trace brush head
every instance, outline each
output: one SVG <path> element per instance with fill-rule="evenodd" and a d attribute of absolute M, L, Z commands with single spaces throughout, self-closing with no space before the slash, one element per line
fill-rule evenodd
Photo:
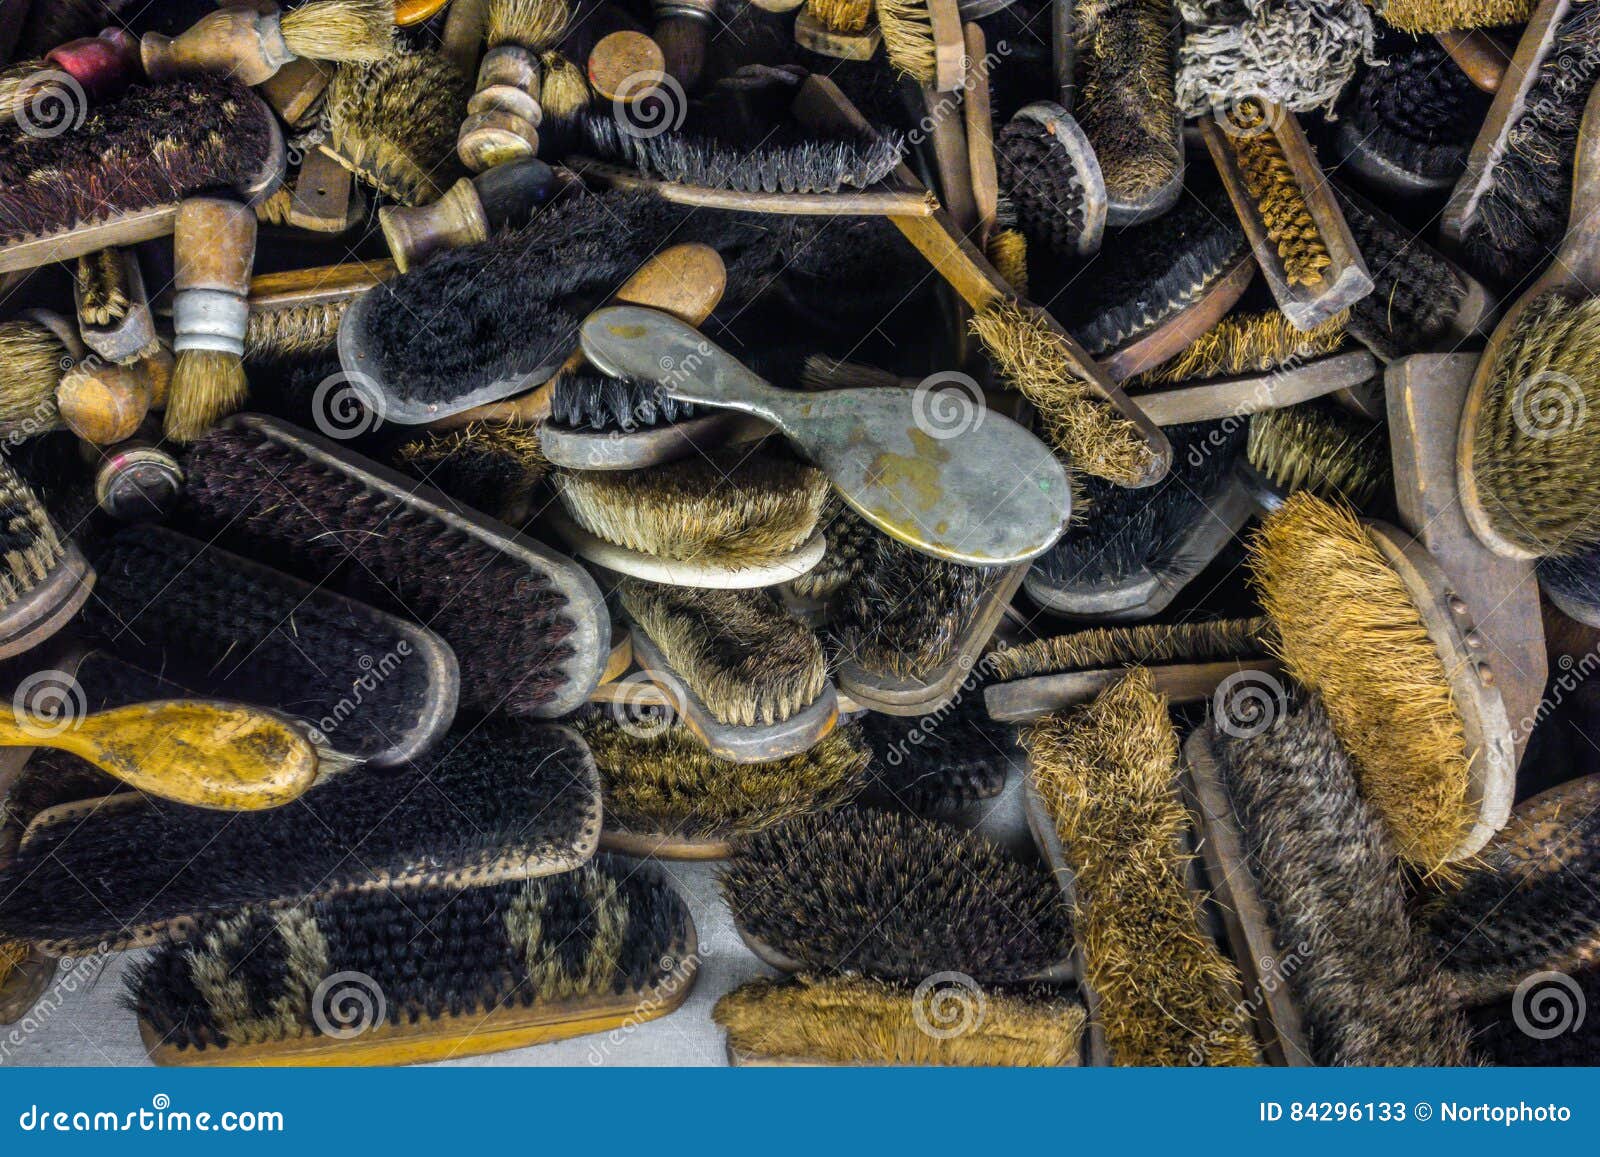
<path fill-rule="evenodd" d="M 1443 339 L 1466 300 L 1468 287 L 1463 275 L 1444 257 L 1416 235 L 1398 225 L 1360 197 L 1334 185 L 1341 209 L 1374 283 L 1373 292 L 1352 306 L 1349 324 L 1350 332 L 1382 357 L 1392 359 L 1431 348 Z"/>
<path fill-rule="evenodd" d="M 336 347 L 339 326 L 352 299 L 330 302 L 317 302 L 285 308 L 265 310 L 252 309 L 249 315 L 245 337 L 245 358 L 252 361 L 276 361 L 306 358 L 332 353 Z"/>
<path fill-rule="evenodd" d="M 830 488 L 826 477 L 814 468 L 789 459 L 735 450 L 683 459 L 645 469 L 625 471 L 558 471 L 555 485 L 565 510 L 580 526 L 604 540 L 655 557 L 727 568 L 759 567 L 785 560 L 812 537 Z"/>
<path fill-rule="evenodd" d="M 537 428 L 510 423 L 476 422 L 462 429 L 430 433 L 402 445 L 397 452 L 397 464 L 404 470 L 471 507 L 510 521 L 548 472 L 549 464 L 541 451 Z"/>
<path fill-rule="evenodd" d="M 466 1037 L 492 1015 L 587 999 L 625 1004 L 656 998 L 695 936 L 687 906 L 660 874 L 604 858 L 576 871 L 551 878 L 465 889 L 442 883 L 400 895 L 382 891 L 323 899 L 280 909 L 252 908 L 203 920 L 188 940 L 161 948 L 127 975 L 128 1001 L 144 1027 L 181 1061 L 184 1054 L 275 1042 L 325 1042 L 330 1051 L 353 1050 L 385 1028 L 436 1026 L 445 1039 Z M 325 981 L 351 972 L 363 974 L 383 997 L 386 1022 L 354 1037 L 338 1021 L 338 988 L 328 994 Z M 483 1051 L 467 1040 L 450 1052 Z M 319 991 L 330 999 L 313 1004 Z"/>
<path fill-rule="evenodd" d="M 1323 398 L 1293 406 L 1258 412 L 1250 417 L 1246 458 L 1251 466 L 1282 492 L 1304 490 L 1326 499 L 1336 499 L 1360 509 L 1372 501 L 1382 484 L 1390 479 L 1390 456 L 1383 425 L 1365 420 L 1337 404 Z"/>
<path fill-rule="evenodd" d="M 491 48 L 507 45 L 515 45 L 534 51 L 541 51 L 551 46 L 560 38 L 572 15 L 567 0 L 489 0 L 485 15 L 485 42 Z"/>
<path fill-rule="evenodd" d="M 81 257 L 77 260 L 74 285 L 80 323 L 89 326 L 104 327 L 112 325 L 126 317 L 130 306 L 129 294 L 131 290 L 121 252 L 116 249 L 104 249 Z"/>
<path fill-rule="evenodd" d="M 414 638 L 395 621 L 188 537 L 142 525 L 121 530 L 94 552 L 98 579 L 86 619 L 93 631 L 134 662 L 219 697 L 267 707 L 309 722 L 325 734 L 322 742 L 357 757 L 382 759 L 429 713 L 429 698 L 444 694 Z"/>
<path fill-rule="evenodd" d="M 999 682 L 1044 675 L 1123 667 L 1214 662 L 1243 657 L 1260 657 L 1269 653 L 1275 637 L 1268 619 L 1261 617 L 1162 624 L 1142 624 L 1128 627 L 1094 628 L 999 649 L 990 655 L 990 667 Z"/>
<path fill-rule="evenodd" d="M 1477 28 L 1492 28 L 1528 22 L 1537 6 L 1536 0 L 1384 0 L 1376 6 L 1379 14 L 1386 23 L 1402 31 L 1418 34 Z"/>
<path fill-rule="evenodd" d="M 186 463 L 185 516 L 245 555 L 317 583 L 337 577 L 351 595 L 421 620 L 451 645 L 460 663 L 462 704 L 477 710 L 500 709 L 516 715 L 535 712 L 571 691 L 568 664 L 577 658 L 572 640 L 580 627 L 557 577 L 382 490 L 246 426 L 216 429 L 192 449 Z"/>
<path fill-rule="evenodd" d="M 1169 361 L 1130 380 L 1129 387 L 1150 387 L 1207 379 L 1265 373 L 1337 352 L 1346 342 L 1348 313 L 1340 313 L 1306 332 L 1297 328 L 1277 309 L 1265 313 L 1233 312 Z"/>
<path fill-rule="evenodd" d="M 191 443 L 199 439 L 219 421 L 242 408 L 249 396 L 249 383 L 239 355 L 212 350 L 180 350 L 175 357 L 163 427 L 166 437 L 178 443 Z"/>
<path fill-rule="evenodd" d="M 861 547 L 861 563 L 853 578 L 830 598 L 829 649 L 835 663 L 848 661 L 868 671 L 906 679 L 925 678 L 931 670 L 949 662 L 975 610 L 984 585 L 985 570 L 930 557 L 877 532 L 869 530 L 870 540 Z"/>
<path fill-rule="evenodd" d="M 1001 129 L 994 142 L 999 189 L 1012 208 L 1020 235 L 1062 257 L 1077 257 L 1088 220 L 1086 200 L 1088 188 L 1101 179 L 1097 175 L 1084 172 L 1059 136 L 1040 120 L 1027 116 L 1015 116 Z M 1006 278 L 1018 294 L 1024 292 L 1013 280 Z"/>
<path fill-rule="evenodd" d="M 1088 511 L 1084 522 L 1072 525 L 1053 547 L 1033 562 L 1034 574 L 1052 585 L 1093 591 L 1156 573 L 1180 584 L 1208 565 L 1211 558 L 1188 558 L 1182 553 L 1185 540 L 1198 521 L 1208 517 L 1206 502 L 1226 480 L 1243 449 L 1246 435 L 1238 421 L 1173 426 L 1165 431 L 1173 448 L 1173 466 L 1167 477 L 1150 489 L 1131 490 L 1096 478 L 1081 482 L 1082 499 L 1074 508 Z"/>
<path fill-rule="evenodd" d="M 575 118 L 588 107 L 594 95 L 583 68 L 562 54 L 553 51 L 544 53 L 541 59 L 543 74 L 540 93 L 540 103 L 545 119 L 564 122 Z"/>
<path fill-rule="evenodd" d="M 623 609 L 653 641 L 676 676 L 681 678 L 717 720 L 728 725 L 750 727 L 784 721 L 814 703 L 827 685 L 827 667 L 820 642 L 804 625 L 789 617 L 765 590 L 705 590 L 657 585 L 624 578 L 618 589 Z"/>
<path fill-rule="evenodd" d="M 27 320 L 0 321 L 0 427 L 10 431 L 37 433 L 59 428 L 61 421 L 55 398 L 56 389 L 64 372 L 75 360 L 61 339 L 46 326 Z"/>
<path fill-rule="evenodd" d="M 1058 317 L 1089 354 L 1098 358 L 1143 336 L 1198 300 L 1247 253 L 1249 243 L 1221 187 L 1214 184 L 1182 199 L 1174 209 L 1148 225 L 1135 227 L 1109 237 L 1094 261 L 1073 282 L 1074 296 Z"/>
<path fill-rule="evenodd" d="M 1170 0 L 1076 0 L 1073 10 L 1074 34 L 1080 47 L 1077 114 L 1099 160 L 1108 198 L 1114 202 L 1145 206 L 1182 175 L 1183 156 L 1174 88 L 1174 19 Z"/>
<path fill-rule="evenodd" d="M 1473 1010 L 1474 1043 L 1493 1066 L 1591 1067 L 1600 1062 L 1600 1020 L 1583 1012 L 1600 1006 L 1600 972 L 1587 970 L 1568 976 L 1547 977 L 1512 998 Z"/>
<path fill-rule="evenodd" d="M 958 990 L 948 1011 L 960 1019 L 960 1031 L 929 1031 L 930 1004 L 941 1000 L 938 991 L 923 996 L 909 986 L 856 977 L 801 977 L 786 981 L 754 979 L 720 998 L 712 1012 L 713 1020 L 726 1030 L 729 1048 L 737 1054 L 846 1064 L 999 1067 L 1069 1066 L 1078 1064 L 1085 1015 L 1081 1005 L 1049 992 L 992 990 L 974 995 L 965 987 Z"/>
<path fill-rule="evenodd" d="M 395 9 L 392 0 L 316 0 L 283 13 L 280 22 L 283 37 L 291 53 L 298 58 L 338 62 L 377 62 L 393 51 L 395 44 Z"/>
<path fill-rule="evenodd" d="M 1064 341 L 1039 317 L 1017 301 L 1005 298 L 976 314 L 969 325 L 1009 383 L 1037 408 L 1041 433 L 1078 471 L 1133 487 L 1149 475 L 1151 451 L 1134 424 L 1097 399 L 1075 368 Z"/>
<path fill-rule="evenodd" d="M 806 8 L 823 27 L 833 31 L 845 33 L 862 33 L 871 21 L 873 4 L 871 0 L 807 0 Z"/>
<path fill-rule="evenodd" d="M 1055 826 L 1074 877 L 1076 900 L 1074 920 L 1082 948 L 1084 980 L 1099 995 L 1101 1020 L 1113 1063 L 1120 1065 L 1249 1065 L 1258 1063 L 1255 1042 L 1238 1012 L 1239 974 L 1200 927 L 1200 899 L 1186 884 L 1190 856 L 1181 850 L 1191 816 L 1177 795 L 1178 745 L 1165 697 L 1153 689 L 1149 672 L 1136 668 L 1085 706 L 1057 713 L 1022 729 L 1019 739 L 1029 755 L 1034 787 Z"/>
<path fill-rule="evenodd" d="M 1310 287 L 1320 285 L 1333 260 L 1311 214 L 1303 192 L 1275 135 L 1266 128 L 1266 111 L 1256 100 L 1244 100 L 1232 111 L 1232 118 L 1243 132 L 1227 133 L 1227 140 L 1237 159 L 1243 183 L 1260 216 L 1268 240 L 1272 242 L 1283 265 L 1284 276 L 1290 286 Z"/>
<path fill-rule="evenodd" d="M 927 0 L 874 0 L 886 54 L 892 67 L 899 73 L 922 83 L 932 83 L 936 80 L 937 48 Z"/>
<path fill-rule="evenodd" d="M 1295 682 L 1321 695 L 1337 732 L 1354 759 L 1363 795 L 1382 818 L 1401 855 L 1428 872 L 1444 867 L 1473 824 L 1477 810 L 1468 802 L 1469 761 L 1462 721 L 1455 707 L 1443 662 L 1399 574 L 1389 565 L 1359 521 L 1347 510 L 1302 491 L 1290 495 L 1283 506 L 1265 520 L 1252 546 L 1251 566 L 1263 607 L 1279 631 L 1278 653 Z"/>
<path fill-rule="evenodd" d="M 675 400 L 666 394 L 657 383 L 631 379 L 620 379 L 587 370 L 560 374 L 552 383 L 550 424 L 567 430 L 629 433 L 673 424 L 695 416 L 697 412 L 693 404 Z"/>
<path fill-rule="evenodd" d="M 1016 981 L 1058 965 L 1070 952 L 1072 933 L 1067 911 L 1051 876 L 1042 868 L 1022 864 L 977 835 L 952 826 L 892 812 L 852 808 L 821 816 L 801 817 L 740 842 L 737 856 L 721 874 L 721 890 L 742 933 L 798 962 L 808 971 L 863 974 L 874 978 L 919 981 L 938 971 L 960 971 L 980 982 Z"/>
<path fill-rule="evenodd" d="M 337 160 L 364 181 L 405 206 L 414 206 L 433 202 L 452 184 L 458 172 L 453 161 L 458 130 L 465 113 L 469 84 L 441 54 L 426 51 L 391 54 L 373 63 L 340 65 L 328 89 L 329 146 Z"/>
<path fill-rule="evenodd" d="M 754 834 L 795 817 L 832 810 L 848 801 L 860 790 L 871 756 L 857 727 L 839 727 L 805 753 L 761 763 L 736 763 L 715 757 L 682 725 L 623 725 L 612 715 L 597 713 L 576 723 L 593 753 L 601 781 L 607 827 L 644 835 L 662 834 L 689 839 L 722 840 Z"/>
<path fill-rule="evenodd" d="M 249 813 L 226 813 L 149 799 L 37 824 L 12 865 L 0 910 L 0 928 L 23 939 L 81 945 L 121 941 L 139 929 L 158 928 L 179 917 L 229 912 L 240 907 L 375 888 L 412 894 L 419 885 L 460 886 L 570 871 L 589 859 L 601 829 L 599 789 L 587 747 L 569 729 L 498 721 L 452 732 L 426 757 L 393 769 L 356 768 L 322 783 L 288 806 Z"/>
<path fill-rule="evenodd" d="M 802 599 L 825 599 L 848 586 L 860 576 L 871 558 L 875 557 L 877 532 L 852 512 L 837 495 L 830 492 L 825 502 L 818 522 L 825 535 L 826 551 L 818 566 L 789 582 L 789 590 Z"/>
<path fill-rule="evenodd" d="M 1430 37 L 1388 57 L 1383 67 L 1370 68 L 1350 91 L 1343 111 L 1364 146 L 1403 171 L 1430 180 L 1453 181 L 1464 171 L 1468 153 L 1489 108 L 1491 97 L 1475 87 L 1465 73 L 1451 61 L 1436 40 Z"/>
<path fill-rule="evenodd" d="M 1017 296 L 1028 297 L 1028 285 L 1027 236 L 1016 228 L 999 229 L 990 236 L 986 256 Z"/>
<path fill-rule="evenodd" d="M 1187 117 L 1209 115 L 1213 109 L 1230 110 L 1243 99 L 1263 98 L 1297 112 L 1332 108 L 1353 77 L 1360 62 L 1375 60 L 1375 27 L 1363 0 L 1303 0 L 1274 4 L 1228 0 L 1178 0 L 1184 26 L 1176 86 L 1178 102 Z"/>
<path fill-rule="evenodd" d="M 1244 732 L 1218 726 L 1212 733 L 1220 775 L 1235 806 L 1247 859 L 1267 907 L 1280 961 L 1292 952 L 1298 963 L 1285 976 L 1305 1019 L 1312 1055 L 1318 1065 L 1460 1066 L 1473 1063 L 1466 1026 L 1438 973 L 1436 959 L 1408 913 L 1406 881 L 1394 847 L 1378 814 L 1362 796 L 1353 764 L 1319 699 L 1314 696 L 1290 704 L 1272 727 Z"/>
<path fill-rule="evenodd" d="M 8 464 L 0 460 L 0 550 L 5 564 L 0 571 L 0 615 L 50 578 L 65 559 L 66 547 L 51 517 L 32 489 Z"/>
<path fill-rule="evenodd" d="M 1494 365 L 1492 378 L 1483 394 L 1473 444 L 1472 472 L 1484 514 L 1499 535 L 1532 554 L 1572 557 L 1600 546 L 1600 531 L 1590 514 L 1600 502 L 1600 477 L 1592 467 L 1600 458 L 1600 422 L 1585 420 L 1589 410 L 1600 410 L 1600 390 L 1592 370 L 1600 356 L 1600 300 L 1590 298 L 1576 302 L 1550 293 L 1529 304 L 1519 316 Z"/>
<path fill-rule="evenodd" d="M 220 187 L 246 188 L 258 183 L 272 158 L 275 136 L 270 110 L 248 89 L 224 76 L 202 75 L 157 85 L 135 85 L 118 99 L 96 103 L 76 130 L 58 133 L 30 133 L 15 125 L 0 135 L 0 244 L 65 232 L 79 226 L 181 200 L 191 194 Z"/>
<path fill-rule="evenodd" d="M 885 180 L 900 163 L 903 141 L 890 129 L 858 139 L 815 140 L 780 125 L 752 146 L 690 131 L 671 131 L 651 136 L 642 134 L 607 114 L 588 114 L 580 119 L 583 151 L 602 161 L 633 166 L 642 173 L 675 184 L 754 193 L 834 193 L 848 188 L 867 189 Z"/>
<path fill-rule="evenodd" d="M 946 707 L 917 719 L 868 712 L 860 724 L 874 756 L 872 779 L 864 797 L 872 802 L 933 816 L 951 813 L 999 795 L 1004 788 L 1012 758 L 1017 754 L 1012 728 L 991 721 L 979 694 L 960 694 Z"/>

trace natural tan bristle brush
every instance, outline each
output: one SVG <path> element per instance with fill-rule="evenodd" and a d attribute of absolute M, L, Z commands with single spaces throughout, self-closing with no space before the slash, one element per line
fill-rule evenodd
<path fill-rule="evenodd" d="M 0 660 L 20 654 L 43 642 L 68 624 L 88 600 L 96 575 L 72 540 L 62 535 L 35 492 L 10 465 L 0 460 L 0 551 L 4 551 L 0 574 Z"/>
<path fill-rule="evenodd" d="M 871 61 L 882 41 L 882 32 L 872 18 L 872 0 L 808 0 L 795 16 L 794 31 L 795 43 L 808 51 L 837 59 L 857 61 Z"/>
<path fill-rule="evenodd" d="M 194 442 L 217 421 L 242 407 L 249 385 L 242 365 L 249 315 L 247 299 L 256 250 L 257 218 L 248 205 L 216 198 L 190 198 L 180 209 L 174 230 L 174 352 L 176 356 L 163 432 L 177 442 Z"/>

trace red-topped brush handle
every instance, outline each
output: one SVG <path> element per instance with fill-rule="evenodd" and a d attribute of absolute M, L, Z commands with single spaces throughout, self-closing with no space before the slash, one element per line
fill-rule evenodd
<path fill-rule="evenodd" d="M 107 28 L 94 37 L 83 38 L 58 46 L 44 55 L 42 74 L 54 70 L 67 74 L 81 87 L 86 97 L 93 100 L 116 95 L 142 75 L 138 40 L 123 28 Z M 40 75 L 41 83 L 48 83 L 48 76 Z"/>

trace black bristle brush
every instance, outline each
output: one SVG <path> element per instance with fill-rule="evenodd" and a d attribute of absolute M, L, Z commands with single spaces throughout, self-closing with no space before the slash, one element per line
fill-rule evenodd
<path fill-rule="evenodd" d="M 580 705 L 597 682 L 609 648 L 607 620 L 595 582 L 574 562 L 515 535 L 508 527 L 454 504 L 441 494 L 313 435 L 262 415 L 241 415 L 210 432 L 188 454 L 184 517 L 239 552 L 315 583 L 333 580 L 354 596 L 420 620 L 452 646 L 461 668 L 461 703 L 472 710 L 560 716 Z"/>
<path fill-rule="evenodd" d="M 1025 239 L 1062 258 L 1081 257 L 1099 249 L 1105 226 L 1106 194 L 1104 179 L 1095 152 L 1075 120 L 1059 105 L 1038 101 L 1020 109 L 995 137 L 994 144 L 999 190 Z"/>
<path fill-rule="evenodd" d="M 981 696 L 973 692 L 960 695 L 947 706 L 915 719 L 870 712 L 862 720 L 862 730 L 873 752 L 872 775 L 862 799 L 919 813 L 937 817 L 998 796 L 1004 788 L 1011 761 L 1017 754 L 1014 729 L 990 721 Z"/>
<path fill-rule="evenodd" d="M 1449 58 L 1434 37 L 1424 37 L 1387 56 L 1381 67 L 1367 67 L 1358 82 L 1347 90 L 1337 128 L 1340 148 L 1349 164 L 1381 190 L 1392 194 L 1447 189 L 1463 172 L 1473 140 L 1491 102 Z"/>
<path fill-rule="evenodd" d="M 270 707 L 307 722 L 316 730 L 318 742 L 349 755 L 388 767 L 420 754 L 440 737 L 453 719 L 459 680 L 455 656 L 437 636 L 397 618 L 165 528 L 138 525 L 118 532 L 94 552 L 99 577 L 86 616 L 90 627 L 120 655 L 214 696 Z"/>
<path fill-rule="evenodd" d="M 563 429 L 609 433 L 615 431 L 626 433 L 672 424 L 696 416 L 694 404 L 678 401 L 665 394 L 657 383 L 609 377 L 589 369 L 573 373 L 561 373 L 553 383 L 549 423 Z"/>
<path fill-rule="evenodd" d="M 253 908 L 204 920 L 187 941 L 166 946 L 128 973 L 128 999 L 153 1060 L 166 1065 L 301 1064 L 396 1064 L 460 1058 L 639 1024 L 676 1010 L 694 987 L 698 964 L 696 931 L 687 906 L 661 874 L 603 859 L 563 876 L 477 888 L 435 885 L 401 896 L 383 891 L 328 898 L 276 910 Z"/>
<path fill-rule="evenodd" d="M 738 843 L 737 855 L 721 875 L 721 889 L 743 938 L 765 959 L 790 971 L 855 972 L 874 978 L 918 981 L 938 971 L 960 971 L 977 981 L 1016 981 L 1053 970 L 1070 955 L 1072 936 L 1068 911 L 1048 871 L 1016 861 L 982 837 L 943 823 L 886 811 L 851 807 L 831 814 L 796 819 Z"/>
<path fill-rule="evenodd" d="M 145 943 L 164 934 L 181 933 L 183 921 L 251 904 L 269 905 L 348 892 L 406 890 L 429 884 L 464 886 L 567 872 L 588 860 L 598 844 L 601 804 L 593 761 L 586 745 L 568 728 L 504 721 L 451 732 L 431 754 L 397 769 L 350 769 L 283 807 L 235 814 L 177 805 L 128 793 L 112 801 L 36 815 L 0 890 L 0 928 L 8 936 L 65 947 Z"/>

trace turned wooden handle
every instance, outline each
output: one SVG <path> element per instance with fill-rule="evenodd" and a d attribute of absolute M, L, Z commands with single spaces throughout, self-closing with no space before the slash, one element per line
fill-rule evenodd
<path fill-rule="evenodd" d="M 140 44 L 131 34 L 120 28 L 108 28 L 96 36 L 72 41 L 53 49 L 44 56 L 45 64 L 68 74 L 77 81 L 91 100 L 107 97 L 117 92 L 137 78 L 140 55 Z"/>
<path fill-rule="evenodd" d="M 64 422 L 77 436 L 95 445 L 110 445 L 127 439 L 135 433 L 150 410 L 152 393 L 150 373 L 144 364 L 118 365 L 96 360 L 75 366 L 63 376 L 56 393 L 58 409 Z"/>
<path fill-rule="evenodd" d="M 450 0 L 395 0 L 395 22 L 397 26 L 405 27 L 421 23 L 431 18 L 443 9 Z"/>
<path fill-rule="evenodd" d="M 718 252 L 704 243 L 685 243 L 670 248 L 650 258 L 616 291 L 607 304 L 644 306 L 666 312 L 695 327 L 703 323 L 717 307 L 726 288 L 726 268 Z M 561 372 L 572 372 L 582 368 L 585 359 L 581 349 L 573 352 Z"/>
<path fill-rule="evenodd" d="M 1455 63 L 1474 85 L 1482 91 L 1493 94 L 1498 91 L 1510 62 L 1507 52 L 1491 35 L 1480 29 L 1439 32 L 1435 34 L 1438 41 Z"/>
<path fill-rule="evenodd" d="M 237 202 L 218 198 L 199 197 L 184 201 L 179 208 L 174 230 L 174 285 L 177 290 L 213 290 L 245 295 L 249 290 L 256 245 L 257 219 L 252 208 Z"/>
<path fill-rule="evenodd" d="M 207 71 L 224 72 L 249 87 L 265 82 L 294 58 L 284 40 L 277 12 L 264 13 L 247 8 L 223 8 L 206 16 L 175 38 L 148 32 L 141 41 L 141 56 L 145 71 L 152 80 L 164 80 L 173 76 Z"/>
<path fill-rule="evenodd" d="M 588 75 L 593 88 L 608 101 L 620 99 L 635 104 L 656 89 L 665 75 L 665 56 L 654 40 L 643 32 L 619 31 L 608 35 L 596 44 L 588 59 Z"/>

